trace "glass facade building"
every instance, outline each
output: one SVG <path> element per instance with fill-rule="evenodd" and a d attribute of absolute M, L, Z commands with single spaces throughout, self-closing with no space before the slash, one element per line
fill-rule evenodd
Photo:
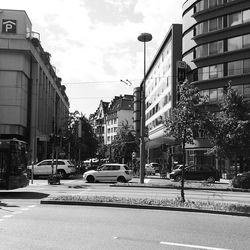
<path fill-rule="evenodd" d="M 188 64 L 188 77 L 191 82 L 201 90 L 201 94 L 208 97 L 208 102 L 212 105 L 219 102 L 223 95 L 223 87 L 227 85 L 230 80 L 232 85 L 244 98 L 250 98 L 249 94 L 250 84 L 250 0 L 187 0 L 183 5 L 183 35 L 182 60 Z M 200 140 L 198 145 L 190 146 L 190 152 L 188 152 L 188 157 L 198 155 L 197 159 L 204 161 L 206 157 L 201 157 L 200 151 L 206 154 L 209 144 L 204 143 Z"/>

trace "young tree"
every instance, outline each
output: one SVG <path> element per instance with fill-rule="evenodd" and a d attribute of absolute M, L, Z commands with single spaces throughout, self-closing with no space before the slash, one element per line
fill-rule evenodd
<path fill-rule="evenodd" d="M 174 137 L 175 141 L 181 144 L 182 148 L 183 166 L 182 171 L 181 190 L 181 194 L 182 202 L 185 202 L 184 189 L 184 167 L 186 164 L 186 157 L 185 146 L 187 143 L 194 144 L 194 131 L 199 128 L 202 120 L 202 114 L 199 110 L 198 104 L 199 104 L 201 100 L 198 88 L 193 87 L 193 85 L 188 82 L 184 82 L 180 87 L 179 91 L 179 99 L 177 103 L 176 107 L 174 107 L 170 116 L 170 117 L 165 120 L 165 125 L 166 127 L 165 132 L 166 136 L 170 137 Z"/>
<path fill-rule="evenodd" d="M 111 145 L 111 148 L 113 153 L 113 157 L 116 162 L 120 162 L 121 163 L 122 161 L 126 162 L 126 163 L 131 161 L 132 159 L 132 154 L 134 151 L 138 151 L 138 147 L 135 136 L 132 131 L 129 127 L 127 122 L 122 125 L 122 126 L 118 131 L 117 135 L 116 135 L 114 140 Z"/>
<path fill-rule="evenodd" d="M 240 156 L 245 157 L 249 155 L 250 145 L 250 109 L 249 102 L 243 99 L 243 97 L 233 90 L 230 81 L 224 93 L 223 101 L 220 106 L 220 112 L 212 114 L 209 116 L 207 116 L 206 123 L 206 129 L 208 132 L 209 137 L 214 146 L 211 151 L 213 152 L 217 152 L 221 157 L 225 157 L 235 161 L 235 174 L 237 174 L 237 161 Z"/>

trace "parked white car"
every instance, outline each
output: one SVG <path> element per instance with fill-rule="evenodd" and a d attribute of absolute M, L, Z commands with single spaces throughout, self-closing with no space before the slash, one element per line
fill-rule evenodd
<path fill-rule="evenodd" d="M 56 168 L 56 164 L 57 166 L 57 174 L 60 175 L 61 178 L 66 178 L 70 175 L 75 174 L 76 170 L 75 166 L 74 165 L 70 160 L 64 159 L 60 159 L 56 160 L 58 161 L 54 160 L 53 167 L 53 174 L 55 174 Z M 35 177 L 38 176 L 44 176 L 51 175 L 52 173 L 52 159 L 48 159 L 44 160 L 35 164 L 34 165 L 34 173 L 33 173 Z M 27 167 L 31 174 L 32 169 L 32 165 L 27 166 Z"/>
<path fill-rule="evenodd" d="M 132 169 L 131 171 L 126 164 L 110 163 L 106 163 L 108 164 L 104 164 L 96 170 L 92 170 L 88 171 L 83 174 L 83 177 L 87 182 L 92 183 L 96 181 L 101 182 L 126 182 L 130 181 L 133 177 Z"/>
<path fill-rule="evenodd" d="M 155 170 L 150 164 L 146 164 L 145 167 L 145 175 L 155 175 L 156 171 Z"/>

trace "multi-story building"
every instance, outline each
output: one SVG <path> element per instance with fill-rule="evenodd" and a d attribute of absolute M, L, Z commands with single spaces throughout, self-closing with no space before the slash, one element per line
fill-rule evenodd
<path fill-rule="evenodd" d="M 57 77 L 55 69 L 50 62 L 50 54 L 43 49 L 40 42 L 39 34 L 32 30 L 32 25 L 25 11 L 21 10 L 0 10 L 0 20 L 1 24 L 0 41 L 0 134 L 1 138 L 15 138 L 27 141 L 30 146 L 30 150 L 33 151 L 33 160 L 44 158 L 50 154 L 48 141 L 50 133 L 61 133 L 67 125 L 67 120 L 69 108 L 69 101 L 65 92 L 66 88 L 61 83 L 61 78 Z"/>
<path fill-rule="evenodd" d="M 146 125 L 148 129 L 148 134 L 149 140 L 146 144 L 146 148 L 148 149 L 148 161 L 155 161 L 166 165 L 170 154 L 170 148 L 174 141 L 164 135 L 164 120 L 171 114 L 171 109 L 175 106 L 176 102 L 177 80 L 176 82 L 177 61 L 181 61 L 182 55 L 182 24 L 173 24 L 167 33 L 164 40 L 152 62 L 148 68 L 146 75 Z"/>
<path fill-rule="evenodd" d="M 126 95 L 122 96 L 115 96 L 115 98 L 111 101 L 107 112 L 106 119 L 106 144 L 109 145 L 111 144 L 120 128 L 124 125 L 126 125 L 133 130 L 133 95 Z"/>
<path fill-rule="evenodd" d="M 101 99 L 99 106 L 94 114 L 90 114 L 89 121 L 93 129 L 95 134 L 99 140 L 100 146 L 107 146 L 105 154 L 106 159 L 112 157 L 112 151 L 110 146 L 118 132 L 120 128 L 125 125 L 132 130 L 134 130 L 133 123 L 133 95 L 123 95 L 119 96 L 115 96 L 111 102 L 103 102 Z"/>
<path fill-rule="evenodd" d="M 187 0 L 183 6 L 183 60 L 188 64 L 189 68 L 188 76 L 195 86 L 199 88 L 204 96 L 208 96 L 208 102 L 210 103 L 211 109 L 216 110 L 216 105 L 222 99 L 223 93 L 223 88 L 230 81 L 233 88 L 237 90 L 245 98 L 250 98 L 250 0 Z M 206 154 L 210 145 L 207 140 L 199 138 L 194 145 L 190 145 L 188 152 L 188 161 L 200 161 L 201 163 L 212 162 Z"/>
<path fill-rule="evenodd" d="M 94 114 L 91 114 L 89 120 L 96 136 L 97 136 L 98 140 L 99 144 L 100 143 L 106 144 L 106 115 L 108 110 L 109 102 L 105 102 L 101 100 L 99 104 L 99 106 Z"/>

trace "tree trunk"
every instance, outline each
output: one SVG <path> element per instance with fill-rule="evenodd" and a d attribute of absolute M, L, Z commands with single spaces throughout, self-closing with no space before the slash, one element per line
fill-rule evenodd
<path fill-rule="evenodd" d="M 235 168 L 235 176 L 237 176 L 238 172 L 237 164 L 237 160 L 238 158 L 236 153 L 234 160 Z"/>
<path fill-rule="evenodd" d="M 184 174 L 186 162 L 186 158 L 185 145 L 185 136 L 184 134 L 184 139 L 182 143 L 182 147 L 183 161 L 182 173 L 181 186 L 181 200 L 184 204 L 185 200 L 184 187 Z"/>

